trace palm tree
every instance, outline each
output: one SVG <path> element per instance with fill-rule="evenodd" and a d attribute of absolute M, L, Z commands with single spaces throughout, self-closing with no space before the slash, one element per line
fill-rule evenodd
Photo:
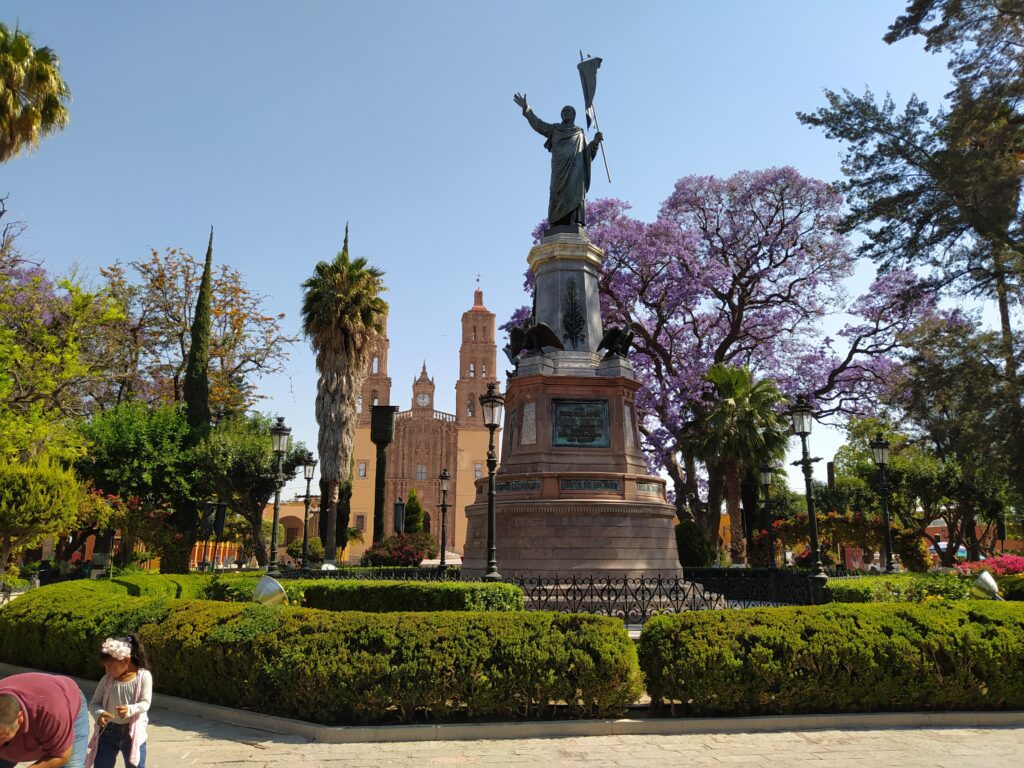
<path fill-rule="evenodd" d="M 58 57 L 49 47 L 34 48 L 29 37 L 18 29 L 12 30 L 0 22 L 0 163 L 6 162 L 26 150 L 36 147 L 40 137 L 63 128 L 70 118 L 65 105 L 70 97 L 70 89 L 61 77 Z"/>
<path fill-rule="evenodd" d="M 326 519 L 324 534 L 325 560 L 335 560 L 339 490 L 339 484 L 347 479 L 352 453 L 357 417 L 357 399 L 366 376 L 373 339 L 382 332 L 388 305 L 379 297 L 383 289 L 383 272 L 367 264 L 365 259 L 349 259 L 347 225 L 343 249 L 333 261 L 317 263 L 312 276 L 303 283 L 304 294 L 302 307 L 303 329 L 316 354 L 316 364 L 319 375 L 315 408 L 319 430 L 318 449 L 321 472 L 321 500 Z"/>
<path fill-rule="evenodd" d="M 730 516 L 731 550 L 733 562 L 742 562 L 745 557 L 745 533 L 740 510 L 740 483 L 742 474 L 758 471 L 763 463 L 770 462 L 784 455 L 788 436 L 788 426 L 780 408 L 786 399 L 770 378 L 756 381 L 749 368 L 714 364 L 704 377 L 712 386 L 702 417 L 694 430 L 691 450 L 707 465 L 710 485 L 721 484 L 721 490 L 709 494 L 709 499 L 725 497 L 726 509 Z M 717 509 L 711 511 L 717 527 Z"/>

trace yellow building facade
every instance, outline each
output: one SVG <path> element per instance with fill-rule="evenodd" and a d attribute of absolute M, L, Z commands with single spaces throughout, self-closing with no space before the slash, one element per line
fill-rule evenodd
<path fill-rule="evenodd" d="M 351 543 L 344 558 L 355 562 L 372 545 L 377 448 L 370 440 L 370 406 L 392 404 L 403 406 L 396 416 L 394 440 L 388 450 L 383 513 L 385 537 L 394 532 L 394 500 L 407 498 L 414 487 L 425 513 L 425 527 L 439 542 L 441 537 L 441 496 L 439 476 L 446 469 L 452 478 L 447 496 L 447 551 L 462 554 L 466 538 L 465 508 L 475 500 L 475 478 L 486 476 L 487 434 L 478 397 L 486 392 L 486 384 L 497 380 L 495 326 L 495 315 L 484 307 L 482 290 L 476 289 L 472 307 L 462 314 L 458 380 L 455 387 L 455 414 L 434 408 L 435 385 L 424 362 L 420 373 L 414 380 L 405 405 L 393 393 L 388 368 L 389 340 L 385 331 L 373 350 L 358 406 L 359 420 L 355 436 L 350 526 L 361 530 L 364 541 Z M 498 431 L 496 445 L 501 443 Z"/>

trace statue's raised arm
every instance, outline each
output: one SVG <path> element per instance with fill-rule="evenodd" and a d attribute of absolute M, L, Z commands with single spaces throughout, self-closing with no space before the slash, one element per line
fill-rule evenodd
<path fill-rule="evenodd" d="M 551 154 L 551 174 L 548 221 L 551 226 L 585 226 L 585 196 L 590 184 L 591 162 L 602 138 L 600 134 L 596 134 L 592 142 L 587 143 L 583 130 L 574 124 L 576 112 L 572 106 L 565 106 L 561 112 L 562 123 L 554 124 L 543 122 L 534 114 L 527 101 L 526 94 L 515 93 L 514 100 L 533 129 L 547 138 L 545 146 Z"/>

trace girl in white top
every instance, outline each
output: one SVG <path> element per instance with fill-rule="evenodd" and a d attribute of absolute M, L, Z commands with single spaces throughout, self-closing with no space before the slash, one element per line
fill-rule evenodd
<path fill-rule="evenodd" d="M 105 671 L 91 700 L 90 710 L 96 719 L 96 725 L 85 767 L 114 768 L 118 752 L 123 755 L 126 768 L 145 768 L 148 714 L 152 697 L 152 678 L 144 648 L 138 639 L 131 635 L 124 638 L 106 638 L 101 648 L 100 659 Z"/>

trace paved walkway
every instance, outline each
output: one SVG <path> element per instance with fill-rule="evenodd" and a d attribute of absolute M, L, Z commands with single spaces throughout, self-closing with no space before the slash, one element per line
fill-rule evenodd
<path fill-rule="evenodd" d="M 327 744 L 218 723 L 156 708 L 150 728 L 148 768 L 177 768 L 181 766 L 216 766 L 266 768 L 357 768 L 379 766 L 502 766 L 555 768 L 684 766 L 688 768 L 733 766 L 775 768 L 786 764 L 799 768 L 842 768 L 861 765 L 883 765 L 904 768 L 1019 768 L 1024 762 L 1024 728 L 968 729 L 945 728 L 655 736 L 602 736 L 578 738 L 489 741 L 452 741 Z"/>

